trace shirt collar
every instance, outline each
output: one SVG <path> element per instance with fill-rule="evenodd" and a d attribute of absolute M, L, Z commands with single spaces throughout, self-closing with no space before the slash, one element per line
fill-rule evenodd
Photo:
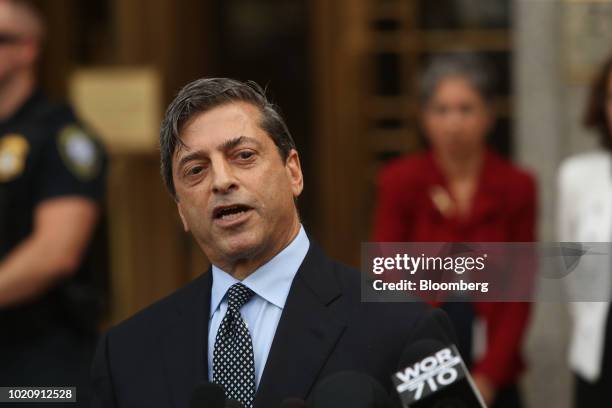
<path fill-rule="evenodd" d="M 260 267 L 241 282 L 260 297 L 283 310 L 293 280 L 300 266 L 308 251 L 310 243 L 302 225 L 292 242 L 268 262 Z M 232 285 L 240 281 L 216 266 L 212 265 L 213 282 L 211 294 L 211 300 L 210 317 L 217 310 L 227 291 Z"/>
<path fill-rule="evenodd" d="M 0 122 L 0 126 L 8 126 L 13 124 L 18 123 L 26 118 L 36 112 L 36 107 L 44 102 L 45 98 L 42 90 L 37 88 L 28 97 L 24 102 L 11 116 Z"/>

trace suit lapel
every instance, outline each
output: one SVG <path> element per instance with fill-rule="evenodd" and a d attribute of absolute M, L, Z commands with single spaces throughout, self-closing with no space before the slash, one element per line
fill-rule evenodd
<path fill-rule="evenodd" d="M 208 360 L 207 356 L 208 344 L 208 335 L 207 337 L 212 281 L 212 274 L 209 270 L 185 289 L 189 291 L 184 302 L 178 306 L 175 315 L 170 317 L 175 320 L 162 340 L 165 382 L 168 386 L 173 407 L 179 408 L 188 407 L 194 389 L 197 384 L 208 380 Z"/>
<path fill-rule="evenodd" d="M 293 282 L 268 356 L 266 365 L 256 394 L 254 406 L 261 408 L 276 406 L 285 398 L 290 397 L 305 398 L 313 385 L 319 373 L 340 337 L 346 325 L 347 312 L 336 304 L 341 296 L 341 291 L 329 261 L 318 247 L 312 241 L 307 255 L 299 269 Z"/>

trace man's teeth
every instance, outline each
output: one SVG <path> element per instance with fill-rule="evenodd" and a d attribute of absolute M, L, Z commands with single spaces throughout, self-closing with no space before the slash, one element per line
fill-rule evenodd
<path fill-rule="evenodd" d="M 221 219 L 226 220 L 230 220 L 238 217 L 245 212 L 247 211 L 245 210 L 240 210 L 236 212 L 223 214 L 221 217 Z"/>

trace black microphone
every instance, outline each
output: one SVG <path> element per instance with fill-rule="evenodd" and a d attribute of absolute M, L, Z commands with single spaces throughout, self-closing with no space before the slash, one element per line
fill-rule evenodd
<path fill-rule="evenodd" d="M 303 400 L 299 398 L 288 398 L 284 400 L 280 403 L 280 408 L 307 408 L 306 402 Z"/>
<path fill-rule="evenodd" d="M 196 387 L 192 395 L 190 406 L 190 408 L 245 408 L 240 402 L 233 399 L 227 399 L 226 401 L 224 390 L 220 385 L 212 383 L 202 383 Z"/>
<path fill-rule="evenodd" d="M 309 408 L 336 408 L 340 407 L 363 408 L 397 408 L 397 406 L 391 399 L 382 386 L 374 379 L 368 375 L 352 371 L 344 371 L 333 374 L 326 378 L 316 385 L 313 391 L 307 400 L 307 404 Z"/>
<path fill-rule="evenodd" d="M 435 340 L 426 339 L 417 341 L 406 348 L 400 360 L 400 370 L 392 376 L 392 380 L 403 404 L 407 408 L 486 408 L 484 403 L 455 345 L 447 345 Z"/>
<path fill-rule="evenodd" d="M 458 344 L 458 339 L 452 323 L 446 313 L 442 309 L 436 308 L 431 308 L 427 313 L 426 317 L 418 322 L 406 344 L 410 344 L 423 339 L 432 339 L 440 342 L 444 344 Z"/>
<path fill-rule="evenodd" d="M 224 408 L 244 408 L 244 405 L 238 401 L 233 399 L 227 399 L 225 402 Z"/>
<path fill-rule="evenodd" d="M 221 386 L 211 383 L 201 383 L 194 388 L 190 404 L 190 408 L 224 408 L 226 400 L 224 390 Z"/>

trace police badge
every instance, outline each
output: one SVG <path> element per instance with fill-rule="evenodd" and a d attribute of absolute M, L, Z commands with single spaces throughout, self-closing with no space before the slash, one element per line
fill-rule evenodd
<path fill-rule="evenodd" d="M 82 129 L 75 125 L 69 125 L 62 129 L 58 141 L 58 146 L 63 162 L 72 173 L 80 179 L 86 181 L 94 178 L 99 172 L 101 163 L 99 151 L 93 139 Z"/>
<path fill-rule="evenodd" d="M 19 134 L 6 134 L 0 138 L 0 182 L 8 182 L 13 180 L 19 176 L 25 170 L 25 164 L 29 148 L 28 142 L 25 137 Z"/>

